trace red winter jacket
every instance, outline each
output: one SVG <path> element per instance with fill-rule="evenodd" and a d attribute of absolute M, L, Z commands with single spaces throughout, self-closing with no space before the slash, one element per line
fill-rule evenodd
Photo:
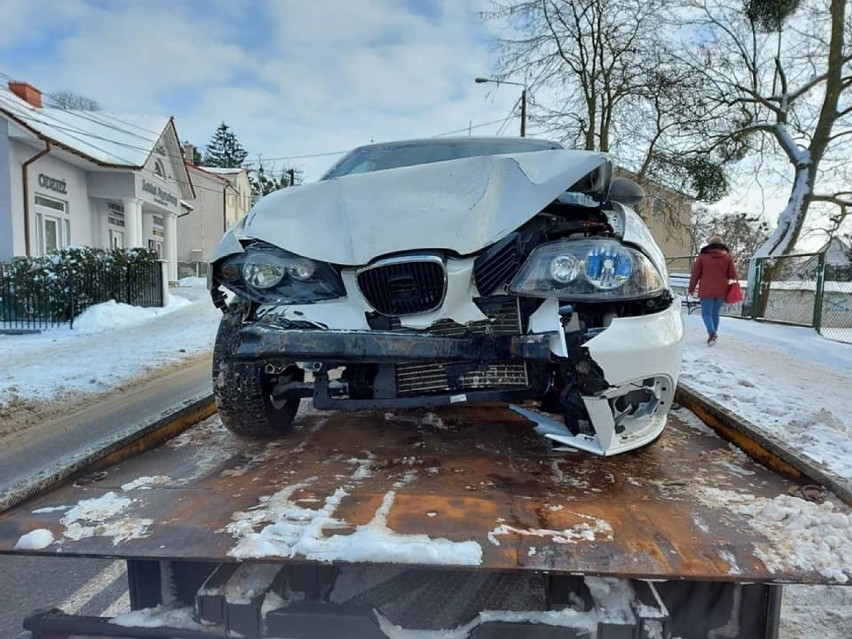
<path fill-rule="evenodd" d="M 736 267 L 728 249 L 724 244 L 713 243 L 702 248 L 698 257 L 692 268 L 688 290 L 691 294 L 698 284 L 699 292 L 699 298 L 724 298 L 727 292 L 729 280 L 738 279 Z"/>

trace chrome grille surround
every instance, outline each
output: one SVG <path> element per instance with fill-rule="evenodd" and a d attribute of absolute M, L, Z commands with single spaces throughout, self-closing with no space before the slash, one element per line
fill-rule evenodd
<path fill-rule="evenodd" d="M 383 259 L 357 271 L 356 277 L 359 288 L 365 299 L 378 314 L 395 317 L 425 313 L 436 310 L 442 305 L 447 291 L 447 273 L 443 259 L 435 255 L 410 255 Z"/>

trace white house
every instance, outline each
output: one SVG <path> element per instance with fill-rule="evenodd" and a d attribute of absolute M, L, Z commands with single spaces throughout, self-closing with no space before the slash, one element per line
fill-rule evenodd
<path fill-rule="evenodd" d="M 225 231 L 237 221 L 247 214 L 251 205 L 251 187 L 246 170 L 241 168 L 226 168 L 197 166 L 187 162 L 187 166 L 197 198 L 192 203 L 192 210 L 179 216 L 177 221 L 178 243 L 178 260 L 181 271 L 180 276 L 196 273 L 201 274 L 212 253 Z"/>
<path fill-rule="evenodd" d="M 177 280 L 177 216 L 191 208 L 195 195 L 172 118 L 117 115 L 98 111 L 77 111 L 42 107 L 41 91 L 26 83 L 10 81 L 8 89 L 0 86 L 0 261 L 17 256 L 43 255 L 52 250 L 71 245 L 99 247 L 146 247 L 156 250 L 168 263 L 169 280 Z"/>

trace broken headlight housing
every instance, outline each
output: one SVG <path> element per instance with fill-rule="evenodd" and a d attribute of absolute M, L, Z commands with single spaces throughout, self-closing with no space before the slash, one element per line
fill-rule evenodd
<path fill-rule="evenodd" d="M 665 283 L 660 273 L 644 254 L 613 239 L 585 240 L 563 240 L 538 246 L 525 262 L 509 287 L 511 293 L 524 296 L 578 300 L 630 300 L 654 297 L 665 289 Z"/>
<path fill-rule="evenodd" d="M 227 257 L 216 265 L 216 279 L 227 287 L 255 302 L 270 303 L 303 304 L 345 296 L 345 288 L 339 273 L 329 264 L 304 258 L 268 244 L 258 242 L 247 246 L 244 253 Z"/>

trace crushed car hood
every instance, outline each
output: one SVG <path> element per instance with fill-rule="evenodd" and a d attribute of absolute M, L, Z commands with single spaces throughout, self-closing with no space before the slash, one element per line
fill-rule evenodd
<path fill-rule="evenodd" d="M 568 150 L 546 150 L 516 154 L 475 157 L 347 176 L 275 192 L 262 199 L 242 222 L 229 231 L 214 255 L 214 260 L 240 250 L 237 240 L 251 238 L 268 242 L 296 254 L 317 260 L 344 265 L 362 265 L 382 255 L 412 250 L 446 249 L 468 256 L 494 243 L 519 227 L 571 186 L 608 161 L 606 154 Z"/>

